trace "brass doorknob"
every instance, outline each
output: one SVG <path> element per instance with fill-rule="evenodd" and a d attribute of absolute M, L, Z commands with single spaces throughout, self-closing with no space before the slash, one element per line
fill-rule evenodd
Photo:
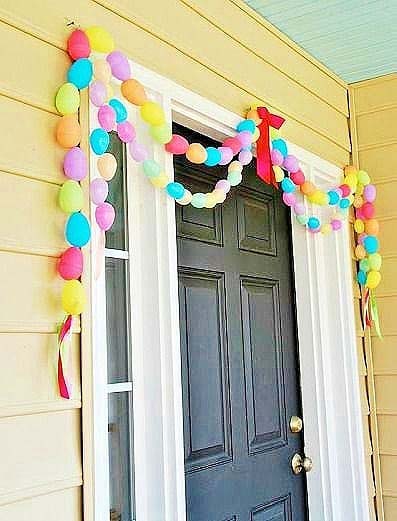
<path fill-rule="evenodd" d="M 292 469 L 294 473 L 295 474 L 299 474 L 303 471 L 307 472 L 306 473 L 311 471 L 313 467 L 313 462 L 311 458 L 307 457 L 303 457 L 298 453 L 296 453 L 293 457 L 291 463 Z"/>
<path fill-rule="evenodd" d="M 298 433 L 302 431 L 303 427 L 303 422 L 301 418 L 297 416 L 292 416 L 290 420 L 290 429 L 292 433 Z"/>

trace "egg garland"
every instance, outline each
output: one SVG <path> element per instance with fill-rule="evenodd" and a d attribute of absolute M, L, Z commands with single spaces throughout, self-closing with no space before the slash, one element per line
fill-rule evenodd
<path fill-rule="evenodd" d="M 304 176 L 297 158 L 288 152 L 288 146 L 277 130 L 285 120 L 269 113 L 264 107 L 252 107 L 236 127 L 236 135 L 227 138 L 217 147 L 205 147 L 199 143 L 189 143 L 185 137 L 172 133 L 171 125 L 166 120 L 163 108 L 156 102 L 149 99 L 142 84 L 132 76 L 130 64 L 125 55 L 114 48 L 114 42 L 110 34 L 102 28 L 93 26 L 85 30 L 75 29 L 68 39 L 67 50 L 73 62 L 62 85 L 56 94 L 55 105 L 61 116 L 56 129 L 56 142 L 66 150 L 62 168 L 67 179 L 59 190 L 59 206 L 68 216 L 65 229 L 65 237 L 69 245 L 58 261 L 58 273 L 65 280 L 62 292 L 62 307 L 66 314 L 59 330 L 58 382 L 61 396 L 70 399 L 70 386 L 65 373 L 65 356 L 71 335 L 72 317 L 84 311 L 86 296 L 80 280 L 83 270 L 83 256 L 81 250 L 91 239 L 90 224 L 82 212 L 84 198 L 80 183 L 87 176 L 88 164 L 86 155 L 80 147 L 81 129 L 78 118 L 80 103 L 80 90 L 88 88 L 90 101 L 97 109 L 98 126 L 89 135 L 90 148 L 97 157 L 97 167 L 100 177 L 92 180 L 90 186 L 91 201 L 95 206 L 95 219 L 101 233 L 101 241 L 104 248 L 104 234 L 113 225 L 116 210 L 107 202 L 108 184 L 117 171 L 117 160 L 108 150 L 110 141 L 109 132 L 116 131 L 121 141 L 126 143 L 131 158 L 141 165 L 142 171 L 154 187 L 162 189 L 180 205 L 191 205 L 196 208 L 211 208 L 225 201 L 232 187 L 239 185 L 243 177 L 243 168 L 253 160 L 252 149 L 257 146 L 258 177 L 282 190 L 282 199 L 295 215 L 297 221 L 311 233 L 327 234 L 340 230 L 351 208 L 356 209 L 354 226 L 357 236 L 356 257 L 359 263 L 357 279 L 364 291 L 366 325 L 370 325 L 372 318 L 379 333 L 378 314 L 373 292 L 380 282 L 381 259 L 378 239 L 379 225 L 374 216 L 376 192 L 367 173 L 352 166 L 345 167 L 343 181 L 336 187 L 324 192 Z M 174 181 L 150 155 L 146 147 L 137 140 L 135 127 L 128 120 L 128 112 L 125 104 L 114 96 L 110 81 L 119 82 L 122 98 L 137 108 L 140 117 L 148 126 L 149 135 L 169 153 L 175 155 L 184 155 L 189 162 L 210 167 L 227 166 L 227 177 L 218 181 L 209 193 L 192 193 L 180 183 Z M 304 201 L 331 209 L 331 218 L 323 223 L 319 217 L 307 213 Z M 265 177 L 259 170 L 259 162 L 269 170 Z M 264 147 L 268 157 L 262 157 Z"/>

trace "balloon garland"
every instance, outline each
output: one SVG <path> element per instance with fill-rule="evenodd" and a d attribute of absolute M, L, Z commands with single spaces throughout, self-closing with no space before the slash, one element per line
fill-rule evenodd
<path fill-rule="evenodd" d="M 258 176 L 264 181 L 282 189 L 282 201 L 291 208 L 298 222 L 312 234 L 321 233 L 325 235 L 341 229 L 351 207 L 355 209 L 354 228 L 357 234 L 356 256 L 359 262 L 357 279 L 363 290 L 363 313 L 366 325 L 374 324 L 380 336 L 378 313 L 373 291 L 380 282 L 381 259 L 378 240 L 379 225 L 374 217 L 376 190 L 367 173 L 352 166 L 346 166 L 342 183 L 327 191 L 323 191 L 306 178 L 296 157 L 288 152 L 288 146 L 277 131 L 285 121 L 282 117 L 270 113 L 265 107 L 251 107 L 246 116 L 236 127 L 236 136 L 226 138 L 219 147 L 205 147 L 198 143 L 189 143 L 183 136 L 173 133 L 161 106 L 149 99 L 142 84 L 132 76 L 129 60 L 119 51 L 114 50 L 114 43 L 110 34 L 102 28 L 94 26 L 85 30 L 75 29 L 67 41 L 67 50 L 73 62 L 67 73 L 67 81 L 58 90 L 55 101 L 56 108 L 62 116 L 57 126 L 56 137 L 58 144 L 67 150 L 63 163 L 63 170 L 67 179 L 59 190 L 59 206 L 68 216 L 65 229 L 65 237 L 70 246 L 59 258 L 58 273 L 65 281 L 62 292 L 62 306 L 66 314 L 59 330 L 58 381 L 61 397 L 70 398 L 70 388 L 64 368 L 66 345 L 71 333 L 72 317 L 78 315 L 84 310 L 86 298 L 80 279 L 83 271 L 83 257 L 81 248 L 89 243 L 91 235 L 90 224 L 82 212 L 84 197 L 80 183 L 88 174 L 88 162 L 84 151 L 80 148 L 81 130 L 78 118 L 80 103 L 80 90 L 89 88 L 90 101 L 97 109 L 98 127 L 91 132 L 89 140 L 92 152 L 97 156 L 97 168 L 100 176 L 92 180 L 90 186 L 90 201 L 96 206 L 95 219 L 100 231 L 101 248 L 105 243 L 105 232 L 111 228 L 115 218 L 115 208 L 106 201 L 108 194 L 108 183 L 115 175 L 118 161 L 108 150 L 110 141 L 109 132 L 116 131 L 120 140 L 127 144 L 131 158 L 141 165 L 142 171 L 155 188 L 162 189 L 179 204 L 202 208 L 211 208 L 224 202 L 232 187 L 239 185 L 243 177 L 243 168 L 253 160 L 252 149 L 256 148 Z M 172 181 L 137 138 L 135 127 L 128 120 L 128 112 L 125 104 L 112 95 L 111 80 L 119 83 L 123 98 L 138 109 L 140 118 L 147 124 L 150 136 L 169 153 L 175 155 L 182 154 L 192 163 L 213 167 L 217 165 L 227 166 L 227 176 L 216 183 L 214 189 L 207 193 L 192 193 L 180 183 Z M 330 207 L 329 220 L 322 222 L 318 216 L 307 214 L 304 199 L 315 205 Z"/>

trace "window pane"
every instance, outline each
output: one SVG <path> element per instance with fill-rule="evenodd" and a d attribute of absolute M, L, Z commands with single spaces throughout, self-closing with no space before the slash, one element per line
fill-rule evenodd
<path fill-rule="evenodd" d="M 127 305 L 128 299 L 128 290 L 127 261 L 123 259 L 107 258 L 105 259 L 106 281 L 107 340 L 108 383 L 116 383 L 129 381 L 129 358 L 128 353 L 129 341 L 128 309 Z"/>
<path fill-rule="evenodd" d="M 126 227 L 126 169 L 125 146 L 120 140 L 115 132 L 110 132 L 110 143 L 108 151 L 116 157 L 117 161 L 117 170 L 115 175 L 109 183 L 109 194 L 106 200 L 114 206 L 116 213 L 115 221 L 110 230 L 106 232 L 106 247 L 112 249 L 127 250 Z"/>
<path fill-rule="evenodd" d="M 109 441 L 109 466 L 110 474 L 109 478 L 110 508 L 110 521 L 130 521 L 134 519 L 134 508 L 132 466 L 132 455 L 133 453 L 131 444 L 132 438 L 131 422 L 132 412 L 132 394 L 128 392 L 121 393 L 113 393 L 109 395 L 109 421 L 108 425 Z"/>

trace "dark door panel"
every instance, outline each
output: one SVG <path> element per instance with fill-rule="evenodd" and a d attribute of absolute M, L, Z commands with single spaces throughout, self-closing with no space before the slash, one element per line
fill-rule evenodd
<path fill-rule="evenodd" d="M 190 206 L 176 208 L 177 227 L 183 396 L 185 461 L 187 513 L 189 521 L 307 521 L 305 476 L 292 474 L 291 460 L 294 453 L 303 451 L 302 435 L 290 433 L 289 422 L 291 415 L 301 415 L 298 367 L 298 350 L 295 329 L 294 293 L 292 275 L 289 213 L 280 199 L 280 194 L 257 178 L 253 167 L 245 168 L 243 183 L 232 190 L 224 204 L 211 209 L 196 209 Z M 176 178 L 193 191 L 210 192 L 217 179 L 225 177 L 225 167 L 206 168 L 200 165 L 192 165 L 183 158 L 175 156 Z M 192 142 L 197 141 L 210 146 L 217 144 L 182 127 L 176 128 Z"/>

